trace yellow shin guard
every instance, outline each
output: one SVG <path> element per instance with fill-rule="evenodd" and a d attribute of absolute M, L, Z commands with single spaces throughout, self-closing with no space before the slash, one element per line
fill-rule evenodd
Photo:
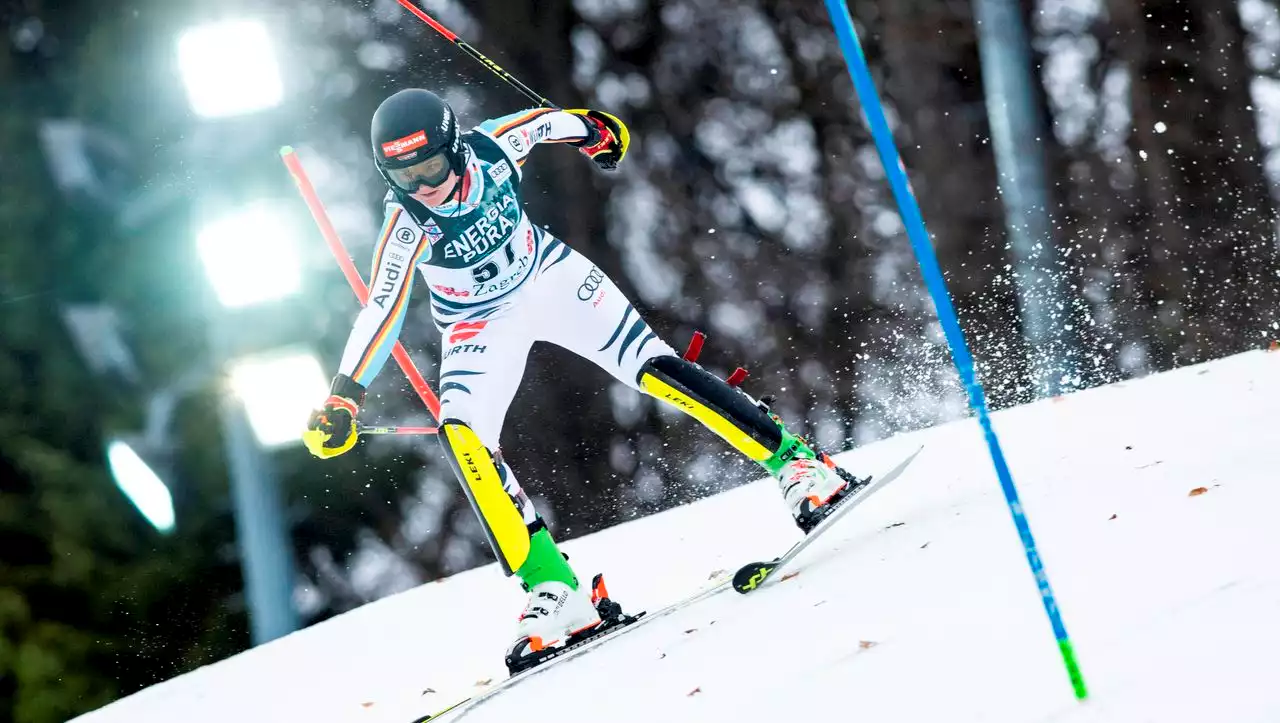
<path fill-rule="evenodd" d="M 524 564 L 530 552 L 530 534 L 519 509 L 504 488 L 496 465 L 491 454 L 468 425 L 455 419 L 441 421 L 439 438 L 471 504 L 505 573 L 510 576 Z"/>
<path fill-rule="evenodd" d="M 762 464 L 774 457 L 782 442 L 782 436 L 777 424 L 743 394 L 700 367 L 675 356 L 661 356 L 651 360 L 642 367 L 638 381 L 644 392 L 667 402 L 696 419 L 750 459 Z"/>

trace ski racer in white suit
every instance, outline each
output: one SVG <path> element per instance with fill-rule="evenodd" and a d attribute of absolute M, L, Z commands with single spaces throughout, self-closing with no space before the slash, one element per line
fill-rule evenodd
<path fill-rule="evenodd" d="M 672 404 L 703 423 L 777 477 L 796 521 L 806 532 L 849 485 L 822 452 L 788 431 L 766 405 L 680 356 L 648 326 L 608 276 L 585 257 L 529 220 L 520 201 L 521 167 L 536 144 L 565 143 L 577 147 L 603 169 L 614 170 L 630 144 L 626 126 L 614 116 L 595 110 L 534 109 L 487 121 L 464 133 L 450 107 L 432 92 L 408 88 L 385 99 L 373 116 L 371 134 L 376 163 L 388 186 L 384 222 L 374 255 L 369 301 L 354 324 L 328 398 L 312 416 L 303 438 L 313 454 L 324 459 L 346 452 L 357 442 L 356 419 L 367 388 L 384 364 L 403 325 L 415 268 L 422 274 L 442 339 L 440 440 L 505 572 L 519 576 L 530 596 L 506 659 L 513 672 L 537 663 L 546 653 L 589 633 L 602 623 L 589 589 L 579 581 L 499 451 L 503 420 L 519 385 L 532 342 L 551 342 L 590 360 L 623 383 Z"/>

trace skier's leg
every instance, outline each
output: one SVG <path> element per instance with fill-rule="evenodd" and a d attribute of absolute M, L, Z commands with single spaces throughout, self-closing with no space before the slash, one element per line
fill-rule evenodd
<path fill-rule="evenodd" d="M 588 358 L 626 384 L 666 402 L 698 420 L 780 481 L 784 497 L 799 525 L 807 531 L 818 518 L 818 509 L 834 499 L 848 487 L 848 481 L 836 472 L 834 463 L 797 435 L 792 434 L 766 406 L 697 365 L 680 357 L 648 327 L 614 283 L 585 257 L 570 250 L 558 265 L 542 269 L 537 287 L 541 300 L 543 327 L 539 336 Z"/>
<path fill-rule="evenodd" d="M 638 372 L 647 360 L 656 356 L 675 355 L 674 350 L 651 329 L 612 280 L 587 258 L 548 235 L 546 247 L 533 290 L 539 312 L 534 320 L 536 338 L 553 343 L 595 363 L 623 383 L 638 390 Z"/>
<path fill-rule="evenodd" d="M 671 404 L 700 421 L 739 451 L 756 462 L 778 480 L 783 496 L 799 526 L 807 532 L 827 513 L 823 508 L 847 490 L 852 479 L 840 472 L 832 460 L 805 440 L 789 431 L 778 416 L 770 412 L 767 406 L 707 371 L 699 365 L 676 356 L 662 356 L 647 360 L 639 372 L 638 385 L 646 392 Z"/>
<path fill-rule="evenodd" d="M 453 323 L 442 331 L 443 356 L 440 376 L 441 416 L 439 440 L 468 498 L 503 569 L 508 575 L 517 574 L 529 588 L 552 579 L 577 587 L 575 578 L 510 466 L 502 458 L 499 440 L 506 413 L 518 388 L 532 340 L 516 312 L 495 319 Z"/>
<path fill-rule="evenodd" d="M 520 383 L 532 338 L 523 316 L 528 306 L 519 308 L 496 319 L 454 323 L 444 329 L 440 380 L 441 416 L 439 439 L 505 573 L 518 576 L 529 595 L 513 642 L 506 651 L 506 662 L 512 673 L 537 662 L 545 649 L 564 645 L 573 634 L 596 627 L 602 622 L 586 586 L 579 587 L 578 579 L 500 453 L 499 439 L 505 415 Z"/>

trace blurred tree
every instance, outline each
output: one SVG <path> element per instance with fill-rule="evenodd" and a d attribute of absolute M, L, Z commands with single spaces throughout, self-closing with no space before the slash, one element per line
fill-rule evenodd
<path fill-rule="evenodd" d="M 1262 342 L 1277 309 L 1275 215 L 1269 186 L 1263 174 L 1261 151 L 1245 53 L 1245 39 L 1236 1 L 1149 0 L 1141 4 L 1113 3 L 1111 8 L 1124 59 L 1131 73 L 1132 145 L 1138 156 L 1136 222 L 1149 255 L 1144 263 L 1153 281 L 1152 314 L 1160 321 L 1150 342 L 1161 367 L 1207 359 Z"/>
<path fill-rule="evenodd" d="M 94 376 L 66 331 L 61 312 L 67 304 L 113 298 L 137 322 L 133 335 L 144 340 L 167 336 L 169 319 L 138 291 L 162 289 L 163 266 L 138 265 L 136 255 L 146 252 L 119 230 L 93 186 L 61 195 L 41 150 L 41 133 L 49 120 L 84 118 L 107 123 L 124 113 L 101 89 L 117 87 L 119 65 L 94 62 L 100 51 L 129 45 L 127 22 L 104 22 L 89 26 L 75 3 L 63 3 L 56 14 L 37 3 L 8 3 L 3 15 L 10 43 L 0 58 L 0 87 L 4 88 L 6 113 L 0 120 L 0 152 L 6 170 L 0 177 L 0 383 L 6 391 L 0 419 L 0 717 L 20 723 L 54 723 L 243 648 L 246 641 L 243 613 L 234 602 L 239 583 L 234 558 L 224 554 L 232 534 L 221 491 L 204 486 L 218 475 L 216 461 L 205 475 L 189 474 L 175 501 L 183 533 L 165 539 L 157 535 L 114 487 L 103 461 L 105 435 L 113 424 L 139 425 L 141 399 L 119 381 Z M 149 372 L 156 357 L 181 355 L 181 334 L 174 334 L 158 353 L 143 355 Z"/>
<path fill-rule="evenodd" d="M 1021 334 L 1016 282 L 1008 267 L 1013 261 L 1006 237 L 1003 206 L 1000 201 L 986 105 L 974 12 L 971 3 L 951 0 L 911 0 L 878 3 L 883 30 L 879 37 L 884 69 L 884 91 L 901 115 L 900 149 L 912 175 L 913 183 L 956 306 L 992 406 L 998 408 L 1036 398 L 1030 387 L 1028 350 Z M 1051 238 L 1043 241 L 1056 246 L 1061 239 Z"/>
<path fill-rule="evenodd" d="M 1056 167 L 1066 242 L 1081 273 L 1082 316 L 1097 384 L 1248 349 L 1261 342 L 1276 318 L 1278 284 L 1268 273 L 1276 264 L 1273 198 L 1258 130 L 1260 108 L 1251 93 L 1258 75 L 1246 61 L 1247 40 L 1236 3 L 1143 2 L 1096 5 L 1040 0 L 1035 15 L 1045 84 L 1053 119 Z M 1254 47 L 1260 58 L 1276 55 L 1263 44 Z M 1262 3 L 1247 3 L 1256 14 L 1264 12 Z"/>

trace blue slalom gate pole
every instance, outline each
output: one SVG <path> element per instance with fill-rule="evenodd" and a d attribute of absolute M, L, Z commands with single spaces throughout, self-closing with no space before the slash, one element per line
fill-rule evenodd
<path fill-rule="evenodd" d="M 858 38 L 845 0 L 824 0 L 858 96 L 900 211 L 909 238 L 950 348 L 955 366 L 968 395 L 969 403 L 982 429 L 998 479 L 1037 585 L 1076 697 L 1082 700 L 1088 696 L 1085 683 L 1010 472 L 990 419 L 983 390 L 976 377 L 973 360 L 953 306 L 917 201 L 912 190 L 890 129 L 864 53 Z"/>

